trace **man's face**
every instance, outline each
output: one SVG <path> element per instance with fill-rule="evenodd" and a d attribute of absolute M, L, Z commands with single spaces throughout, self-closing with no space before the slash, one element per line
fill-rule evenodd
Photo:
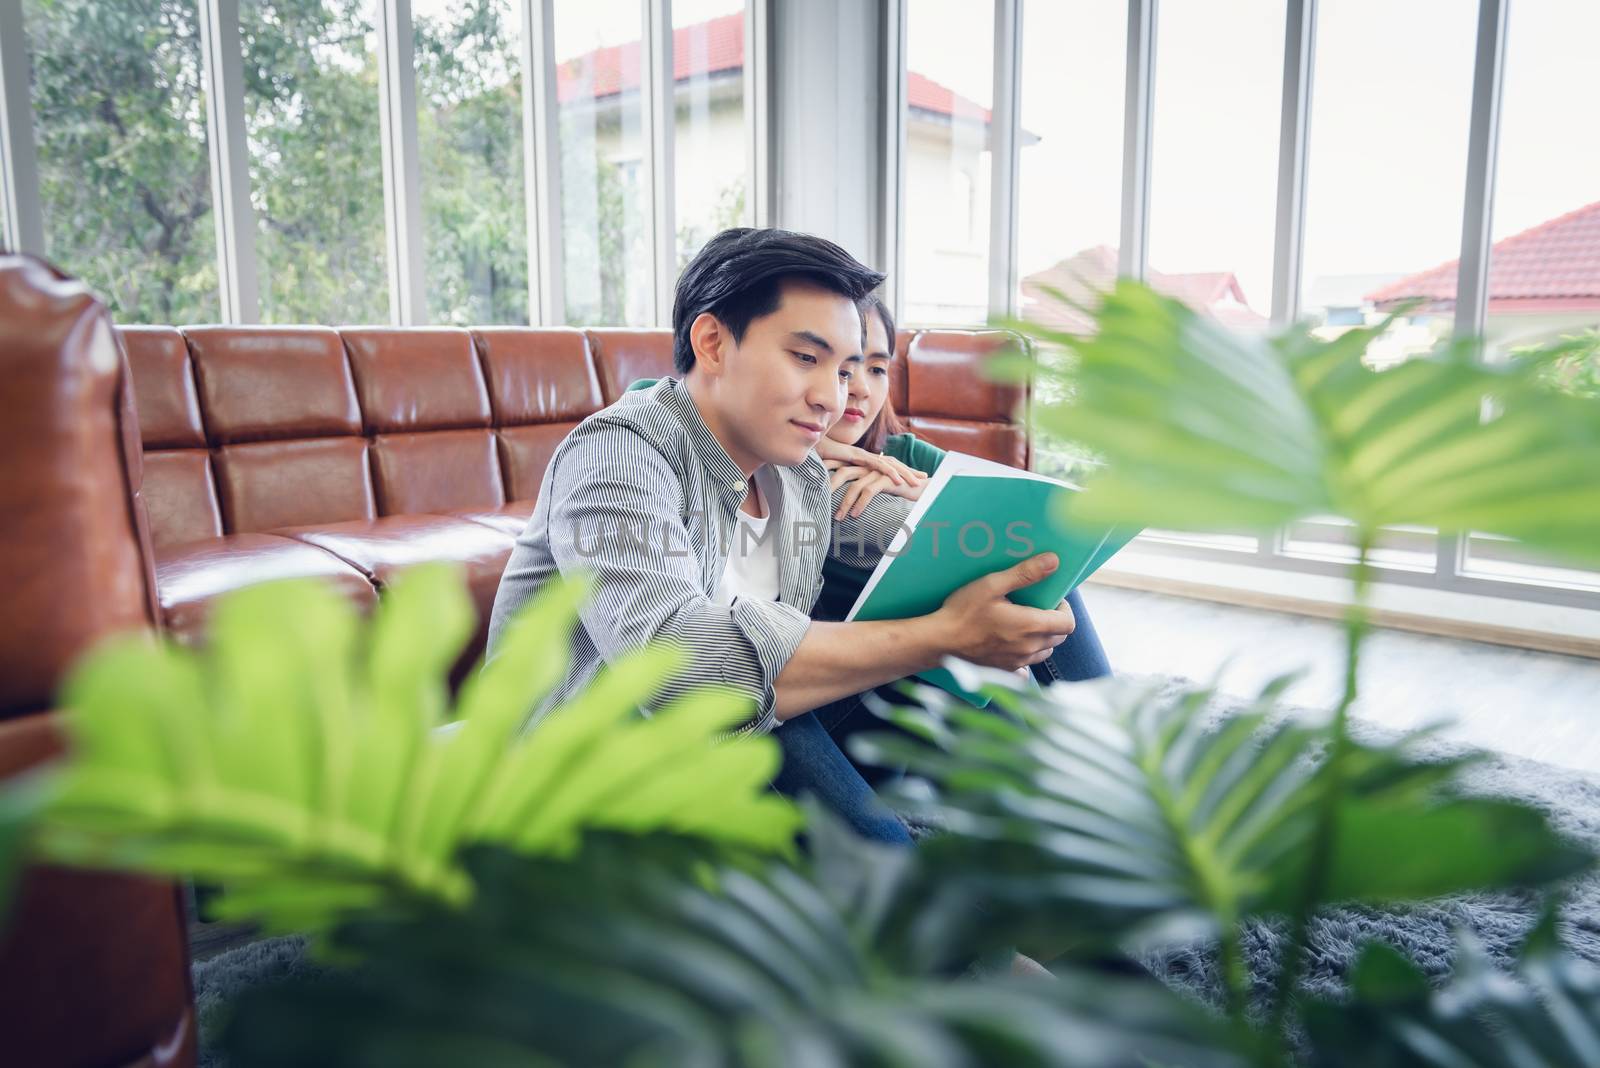
<path fill-rule="evenodd" d="M 800 464 L 843 411 L 851 377 L 862 370 L 862 317 L 855 304 L 844 296 L 809 284 L 793 282 L 783 284 L 778 310 L 753 321 L 726 360 L 717 392 L 722 425 L 742 456 L 734 454 L 735 461 L 793 466 Z"/>

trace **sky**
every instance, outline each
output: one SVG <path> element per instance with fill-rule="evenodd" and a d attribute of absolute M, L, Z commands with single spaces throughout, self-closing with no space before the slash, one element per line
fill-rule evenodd
<path fill-rule="evenodd" d="M 1310 136 L 1304 279 L 1308 297 L 1330 276 L 1411 274 L 1459 256 L 1477 7 L 1476 0 L 1321 0 Z M 1253 308 L 1270 311 L 1284 22 L 1284 0 L 1162 0 L 1158 25 L 1150 233 L 1150 265 L 1163 272 L 1234 271 Z M 1040 139 L 1021 152 L 1018 250 L 1020 275 L 1037 271 L 1088 246 L 1119 242 L 1126 19 L 1126 0 L 1031 0 L 1025 5 L 1021 115 L 1023 126 Z M 1600 34 L 1600 0 L 1512 0 L 1493 233 L 1496 239 L 1600 199 L 1600 83 L 1590 72 Z M 908 65 L 986 107 L 992 102 L 992 0 L 908 0 Z M 555 11 L 558 59 L 639 37 L 638 0 L 561 0 Z M 687 25 L 741 8 L 741 0 L 673 0 L 674 24 Z M 418 16 L 447 9 L 451 0 L 413 0 Z"/>

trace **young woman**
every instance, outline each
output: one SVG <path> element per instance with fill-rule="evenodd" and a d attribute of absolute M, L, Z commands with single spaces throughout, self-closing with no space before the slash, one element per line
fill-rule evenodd
<path fill-rule="evenodd" d="M 845 487 L 837 502 L 837 515 L 860 510 L 880 492 L 916 500 L 946 452 L 906 430 L 889 401 L 889 375 L 895 335 L 894 317 L 881 301 L 872 299 L 868 311 L 864 367 L 852 378 L 845 413 L 815 449 L 832 471 L 835 491 Z M 806 748 L 807 766 L 837 764 L 835 773 L 821 782 L 786 783 L 780 774 L 779 788 L 796 794 L 807 788 L 827 795 L 836 811 L 847 811 L 857 832 L 880 841 L 910 840 L 902 826 L 863 789 L 894 777 L 897 772 L 860 764 L 846 755 L 845 739 L 854 732 L 894 729 L 869 711 L 859 696 L 832 703 L 787 723 L 776 733 L 786 750 Z M 1066 600 L 1076 618 L 1076 629 L 1048 658 L 1030 669 L 1041 683 L 1086 680 L 1111 674 L 1111 668 L 1079 591 L 1073 591 Z M 824 562 L 824 587 L 812 614 L 817 619 L 842 620 L 857 599 L 871 573 L 830 559 Z M 905 700 L 889 686 L 877 691 L 887 700 Z"/>

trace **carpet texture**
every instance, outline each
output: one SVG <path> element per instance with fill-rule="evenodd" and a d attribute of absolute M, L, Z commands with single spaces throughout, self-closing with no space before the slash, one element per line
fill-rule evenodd
<path fill-rule="evenodd" d="M 1499 965 L 1507 968 L 1538 913 L 1538 901 L 1525 894 L 1471 894 L 1443 899 L 1403 911 L 1357 908 L 1333 909 L 1313 922 L 1310 964 L 1301 986 L 1306 993 L 1337 996 L 1343 990 L 1347 972 L 1365 941 L 1379 939 L 1404 952 L 1437 982 L 1450 975 L 1458 930 L 1470 931 Z M 1491 756 L 1463 772 L 1461 782 L 1469 794 L 1523 799 L 1545 812 L 1557 828 L 1574 840 L 1600 851 L 1600 777 L 1515 757 Z M 202 1066 L 220 1068 L 226 1063 L 215 1051 L 215 1039 L 228 1003 L 240 990 L 309 972 L 302 939 L 279 937 L 239 947 L 193 967 L 202 1041 Z M 1212 943 L 1166 946 L 1141 956 L 1143 965 L 1171 988 L 1215 1007 L 1220 1001 L 1219 973 Z M 1600 965 L 1600 873 L 1577 880 L 1567 894 L 1560 925 L 1563 942 L 1577 955 Z M 1265 1000 L 1286 933 L 1282 924 L 1251 923 L 1243 938 L 1254 998 Z M 1441 759 L 1463 752 L 1462 747 L 1431 738 L 1417 749 L 1423 757 Z M 1352 733 L 1365 742 L 1392 740 L 1395 733 L 1358 722 Z M 1244 701 L 1219 697 L 1209 713 L 1218 719 L 1242 709 Z M 1285 708 L 1283 716 L 1310 715 L 1309 710 Z M 1163 680 L 1164 689 L 1187 685 L 1183 680 Z"/>

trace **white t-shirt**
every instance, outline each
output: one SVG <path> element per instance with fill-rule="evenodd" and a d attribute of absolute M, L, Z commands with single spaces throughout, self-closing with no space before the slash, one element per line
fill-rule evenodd
<path fill-rule="evenodd" d="M 717 589 L 716 603 L 730 606 L 736 597 L 758 598 L 776 601 L 780 592 L 776 546 L 777 532 L 772 520 L 783 504 L 781 482 L 766 464 L 753 474 L 764 508 L 764 518 L 753 517 L 741 508 L 736 513 L 737 528 L 732 532 L 727 566 Z"/>

